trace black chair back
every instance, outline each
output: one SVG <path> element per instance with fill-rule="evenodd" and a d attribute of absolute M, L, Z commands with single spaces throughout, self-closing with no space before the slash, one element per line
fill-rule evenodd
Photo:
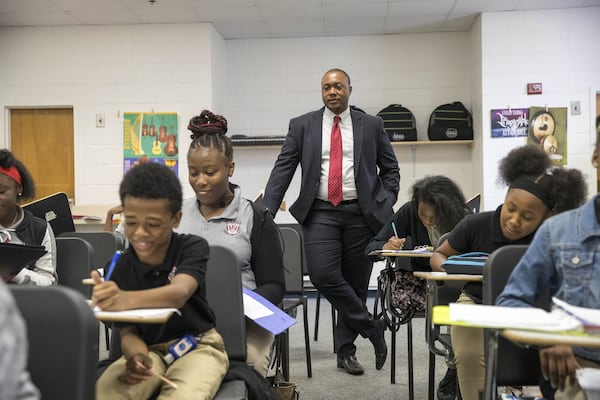
<path fill-rule="evenodd" d="M 82 280 L 89 277 L 93 267 L 93 263 L 94 251 L 91 245 L 86 240 L 76 237 L 64 237 L 58 236 L 56 240 L 57 268 L 58 285 L 65 286 L 76 290 L 86 298 L 91 298 L 92 285 L 83 285 Z"/>
<path fill-rule="evenodd" d="M 17 305 L 26 323 L 29 348 L 28 368 L 33 382 L 40 390 L 43 399 L 58 399 L 87 400 L 95 398 L 95 375 L 98 358 L 98 323 L 89 305 L 81 294 L 69 288 L 57 286 L 50 287 L 10 286 Z"/>
<path fill-rule="evenodd" d="M 118 237 L 113 232 L 101 231 L 96 231 L 92 232 L 66 232 L 59 235 L 59 237 L 77 237 L 85 240 L 90 243 L 94 251 L 92 263 L 94 269 L 102 268 L 106 267 L 111 260 L 116 251 L 121 249 Z"/>
<path fill-rule="evenodd" d="M 497 365 L 495 369 L 496 385 L 500 386 L 509 385 L 537 385 L 539 381 L 540 368 L 538 350 L 520 347 L 500 336 L 498 340 Z M 527 249 L 528 245 L 506 245 L 491 253 L 484 267 L 483 278 L 483 303 L 489 305 L 495 304 L 496 299 L 503 290 L 511 273 Z M 485 329 L 485 343 L 487 343 L 492 331 Z M 486 364 L 489 357 L 488 346 L 485 346 Z"/>

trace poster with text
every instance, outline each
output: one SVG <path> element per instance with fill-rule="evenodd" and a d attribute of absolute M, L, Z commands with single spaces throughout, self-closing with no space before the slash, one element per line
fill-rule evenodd
<path fill-rule="evenodd" d="M 510 108 L 508 109 L 501 109 L 491 110 L 491 138 L 518 137 L 523 137 L 527 136 L 529 108 L 524 108 L 514 109 Z"/>
<path fill-rule="evenodd" d="M 159 162 L 169 167 L 178 175 L 178 150 L 177 113 L 156 113 L 124 112 L 123 131 L 124 167 L 124 174 L 135 165 L 145 162 Z"/>
<path fill-rule="evenodd" d="M 531 106 L 529 110 L 530 116 L 528 130 L 528 143 L 532 143 L 540 146 L 550 157 L 555 165 L 566 165 L 567 161 L 567 107 L 552 108 Z"/>

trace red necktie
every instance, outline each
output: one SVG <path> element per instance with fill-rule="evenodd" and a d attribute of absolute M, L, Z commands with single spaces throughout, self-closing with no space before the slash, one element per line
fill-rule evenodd
<path fill-rule="evenodd" d="M 339 126 L 340 116 L 334 116 L 334 122 L 331 133 L 329 174 L 328 183 L 328 200 L 336 207 L 342 200 L 342 145 L 341 132 Z"/>

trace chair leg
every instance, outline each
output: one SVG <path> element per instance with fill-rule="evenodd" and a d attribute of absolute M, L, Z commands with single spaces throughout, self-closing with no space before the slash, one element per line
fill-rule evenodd
<path fill-rule="evenodd" d="M 393 328 L 390 329 L 391 335 L 391 358 L 390 362 L 391 380 L 391 384 L 395 384 L 396 382 L 395 378 L 396 374 L 396 333 L 397 331 Z M 396 317 L 392 317 L 392 326 L 395 327 L 397 322 L 397 321 Z"/>
<path fill-rule="evenodd" d="M 429 351 L 429 367 L 428 390 L 428 400 L 434 400 L 435 384 L 435 363 L 436 363 L 435 359 L 436 355 L 431 351 Z"/>
<path fill-rule="evenodd" d="M 407 339 L 408 355 L 407 353 L 408 361 L 408 378 L 409 396 L 409 400 L 414 400 L 414 384 L 413 375 L 414 371 L 413 358 L 413 346 L 412 323 L 412 319 L 407 322 Z"/>
<path fill-rule="evenodd" d="M 337 316 L 336 311 L 333 305 L 331 305 L 332 325 L 333 346 L 333 352 L 336 353 L 336 332 Z"/>
<path fill-rule="evenodd" d="M 109 350 L 110 348 L 110 330 L 108 326 L 109 325 L 104 325 L 105 329 L 105 338 L 106 350 Z"/>
<path fill-rule="evenodd" d="M 307 366 L 307 375 L 309 378 L 312 377 L 312 364 L 311 360 L 310 341 L 309 332 L 308 319 L 307 302 L 307 298 L 305 295 L 302 300 L 303 304 L 304 331 L 305 343 L 306 360 Z"/>
<path fill-rule="evenodd" d="M 314 341 L 317 341 L 318 339 L 319 316 L 320 314 L 320 298 L 321 296 L 319 291 L 317 291 L 316 298 L 315 322 L 314 333 Z"/>
<path fill-rule="evenodd" d="M 282 353 L 281 359 L 282 365 L 282 373 L 286 381 L 289 381 L 289 330 L 285 330 L 281 335 L 282 343 Z"/>

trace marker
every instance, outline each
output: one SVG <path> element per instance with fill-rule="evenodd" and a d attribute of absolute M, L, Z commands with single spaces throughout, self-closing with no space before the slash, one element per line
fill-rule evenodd
<path fill-rule="evenodd" d="M 109 280 L 113 272 L 117 262 L 122 252 L 117 250 L 112 258 L 112 259 L 108 267 L 108 272 L 105 274 L 104 279 L 105 282 Z"/>
<path fill-rule="evenodd" d="M 398 238 L 398 234 L 395 223 L 392 220 L 391 224 L 395 237 Z"/>

